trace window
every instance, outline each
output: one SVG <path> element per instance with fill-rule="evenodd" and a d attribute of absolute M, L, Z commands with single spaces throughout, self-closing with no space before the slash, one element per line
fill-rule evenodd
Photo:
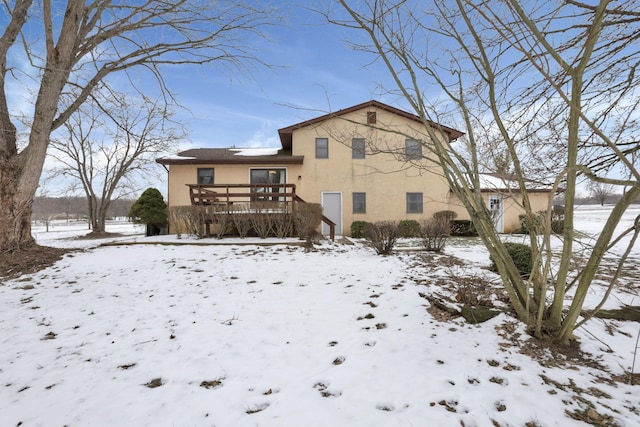
<path fill-rule="evenodd" d="M 376 116 L 376 112 L 367 112 L 367 124 L 376 124 L 377 120 Z"/>
<path fill-rule="evenodd" d="M 316 158 L 327 158 L 329 157 L 328 152 L 328 138 L 316 138 Z"/>
<path fill-rule="evenodd" d="M 197 171 L 197 185 L 213 184 L 214 182 L 214 169 L 212 168 L 198 168 Z"/>
<path fill-rule="evenodd" d="M 280 198 L 274 194 L 276 194 L 285 192 L 284 184 L 286 183 L 286 169 L 250 169 L 250 184 L 259 186 L 252 189 L 256 194 L 254 197 L 255 200 L 271 200 L 276 201 Z"/>
<path fill-rule="evenodd" d="M 405 142 L 405 160 L 407 161 L 420 159 L 422 156 L 422 145 L 421 141 L 408 139 Z"/>
<path fill-rule="evenodd" d="M 423 193 L 406 193 L 406 213 L 423 213 Z"/>
<path fill-rule="evenodd" d="M 353 139 L 352 140 L 352 159 L 364 159 L 365 157 L 365 139 L 361 138 L 355 138 Z"/>
<path fill-rule="evenodd" d="M 354 192 L 353 195 L 353 213 L 356 214 L 362 214 L 366 213 L 366 193 L 362 192 Z"/>

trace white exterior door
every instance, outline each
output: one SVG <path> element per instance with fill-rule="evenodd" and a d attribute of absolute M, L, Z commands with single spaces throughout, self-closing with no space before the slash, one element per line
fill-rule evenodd
<path fill-rule="evenodd" d="M 322 192 L 322 199 L 323 215 L 330 219 L 336 224 L 335 233 L 337 235 L 342 235 L 342 194 L 338 192 Z M 322 235 L 328 235 L 330 231 L 328 225 L 323 222 L 322 225 Z"/>
<path fill-rule="evenodd" d="M 493 220 L 496 231 L 500 233 L 504 232 L 504 206 L 503 197 L 499 195 L 489 195 L 488 201 L 489 203 L 489 209 L 492 215 Z"/>

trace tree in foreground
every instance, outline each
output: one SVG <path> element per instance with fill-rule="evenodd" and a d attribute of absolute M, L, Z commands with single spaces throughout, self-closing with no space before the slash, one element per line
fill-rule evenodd
<path fill-rule="evenodd" d="M 350 38 L 356 49 L 369 52 L 387 68 L 395 86 L 387 88 L 391 95 L 400 96 L 424 122 L 427 131 L 423 151 L 438 161 L 452 189 L 464 205 L 495 264 L 514 311 L 538 337 L 550 337 L 558 343 L 567 343 L 574 329 L 588 319 L 580 317 L 583 305 L 603 258 L 620 237 L 615 235 L 616 227 L 630 203 L 640 195 L 640 180 L 637 112 L 640 106 L 639 65 L 640 16 L 632 2 L 528 1 L 451 0 L 422 2 L 410 1 L 367 0 L 354 4 L 346 0 L 336 0 L 340 7 L 325 14 L 329 21 L 357 32 Z M 529 195 L 531 179 L 565 190 L 565 211 L 561 254 L 551 253 L 551 198 L 541 226 L 528 231 L 533 261 L 531 274 L 521 275 L 500 237 L 480 191 L 482 166 L 493 153 L 496 169 L 508 171 L 517 188 L 512 189 L 527 215 L 533 216 Z M 575 244 L 574 213 L 577 179 L 622 187 L 622 196 L 614 206 L 595 242 L 584 252 Z M 466 132 L 465 141 L 445 145 L 430 125 L 434 123 L 454 123 Z M 608 285 L 613 287 L 640 230 L 640 219 L 622 234 L 633 234 Z M 584 256 L 583 265 L 573 262 Z"/>
<path fill-rule="evenodd" d="M 272 10 L 260 6 L 260 2 L 179 0 L 170 2 L 151 0 L 139 2 L 121 2 L 73 0 L 59 1 L 8 0 L 0 5 L 4 26 L 0 31 L 0 252 L 28 247 L 34 244 L 31 229 L 32 204 L 42 171 L 52 132 L 64 125 L 72 114 L 92 96 L 93 91 L 111 75 L 136 69 L 140 81 L 155 80 L 168 99 L 173 99 L 162 77 L 163 66 L 214 63 L 238 69 L 259 61 L 248 46 L 256 45 L 263 29 L 274 19 Z M 36 93 L 35 99 L 27 101 L 33 107 L 31 111 L 19 112 L 14 104 L 23 100 L 10 98 L 17 88 Z M 27 122 L 24 141 L 18 139 L 21 122 Z"/>
<path fill-rule="evenodd" d="M 151 234 L 149 232 L 150 227 L 160 228 L 166 225 L 168 217 L 167 206 L 160 191 L 154 188 L 147 188 L 131 207 L 129 214 L 129 217 L 137 223 L 142 223 L 147 225 L 147 234 Z"/>
<path fill-rule="evenodd" d="M 87 200 L 88 216 L 93 235 L 104 233 L 107 213 L 113 199 L 126 190 L 135 191 L 137 182 L 143 181 L 153 174 L 151 158 L 168 151 L 182 136 L 179 126 L 171 122 L 171 111 L 159 100 L 150 100 L 146 98 L 135 98 L 106 89 L 100 93 L 94 93 L 92 98 L 75 112 L 64 125 L 63 130 L 51 142 L 52 150 L 51 155 L 57 162 L 52 174 L 72 177 L 72 186 L 80 185 Z"/>

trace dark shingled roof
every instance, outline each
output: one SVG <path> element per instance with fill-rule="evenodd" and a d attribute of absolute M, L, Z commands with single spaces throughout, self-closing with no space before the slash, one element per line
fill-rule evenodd
<path fill-rule="evenodd" d="M 156 162 L 164 165 L 179 164 L 253 164 L 257 165 L 274 164 L 303 164 L 303 156 L 291 156 L 293 131 L 310 125 L 317 124 L 329 119 L 367 108 L 376 108 L 414 121 L 423 124 L 422 119 L 418 116 L 377 101 L 372 100 L 360 104 L 279 129 L 278 132 L 283 149 L 272 155 L 239 155 L 237 151 L 246 151 L 250 149 L 210 148 L 191 149 L 181 152 L 174 156 L 156 159 Z M 449 141 L 455 140 L 465 134 L 458 130 L 432 122 L 428 122 L 433 128 L 441 130 L 448 135 Z"/>
<path fill-rule="evenodd" d="M 293 156 L 289 153 L 280 150 L 277 154 L 261 155 L 247 155 L 238 153 L 250 151 L 251 149 L 210 148 L 199 148 L 183 151 L 174 156 L 156 159 L 156 162 L 164 165 L 191 164 L 253 164 L 257 165 L 274 164 L 302 164 L 305 156 Z"/>

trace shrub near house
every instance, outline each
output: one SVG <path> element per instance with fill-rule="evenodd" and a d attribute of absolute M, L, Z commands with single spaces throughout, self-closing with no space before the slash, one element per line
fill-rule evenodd
<path fill-rule="evenodd" d="M 129 217 L 135 222 L 142 223 L 147 225 L 147 235 L 155 235 L 160 234 L 162 230 L 167 225 L 167 207 L 162 195 L 156 188 L 147 188 L 132 206 L 129 213 Z"/>

